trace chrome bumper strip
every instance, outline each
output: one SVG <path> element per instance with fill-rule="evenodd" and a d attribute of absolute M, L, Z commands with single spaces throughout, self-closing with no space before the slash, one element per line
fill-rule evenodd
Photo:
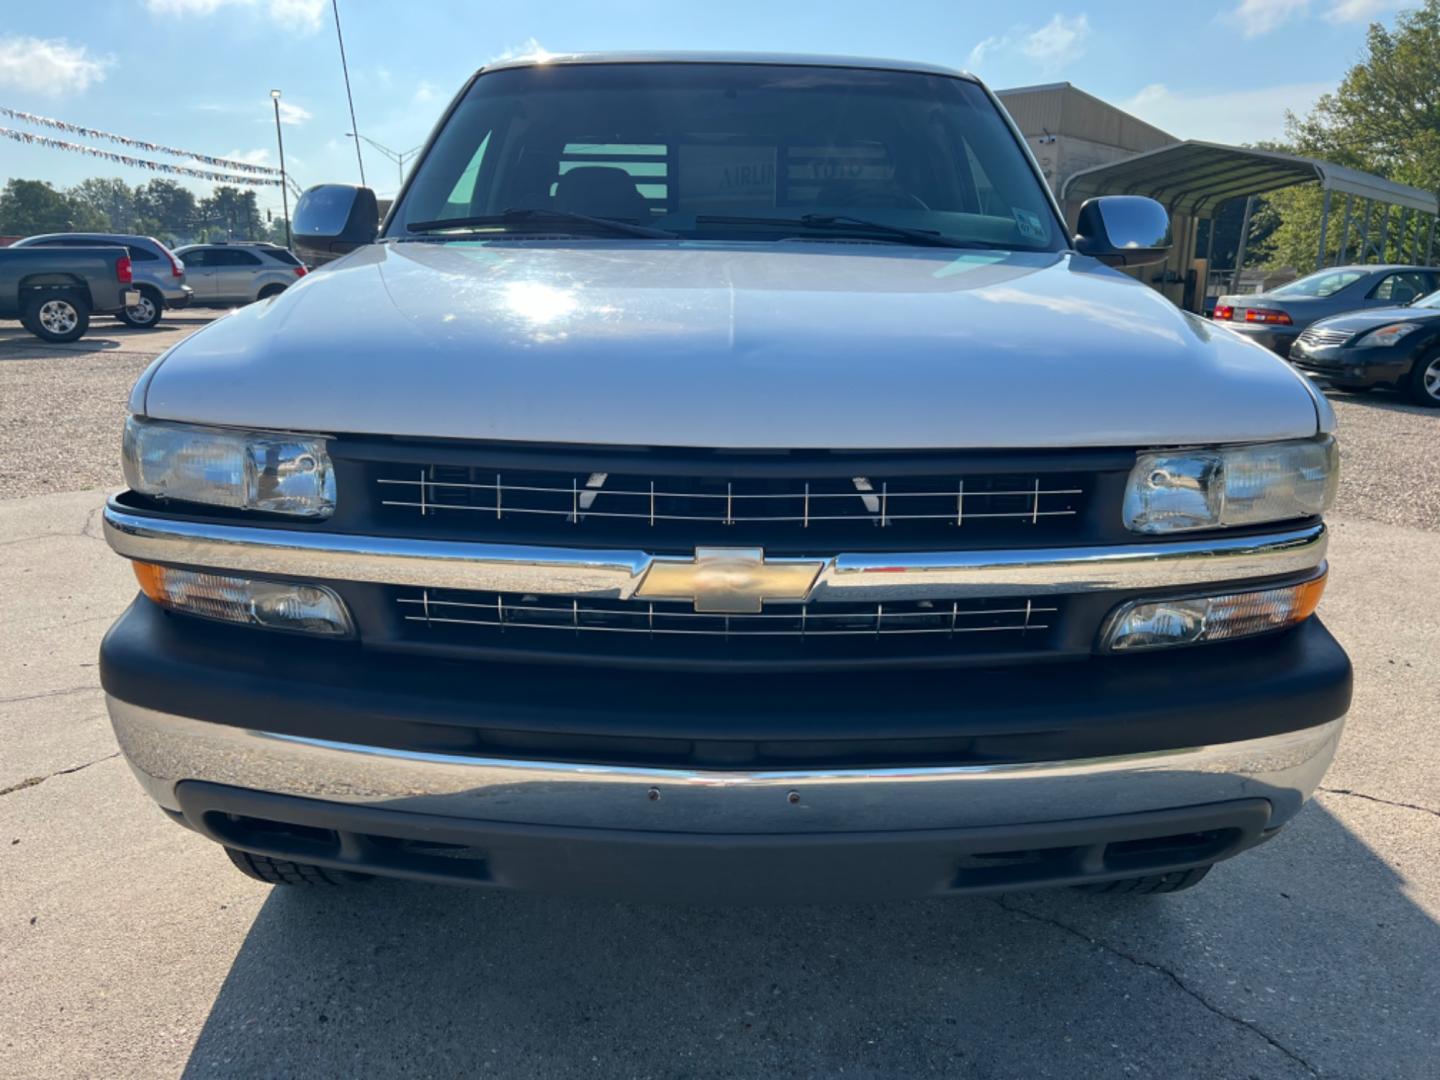
<path fill-rule="evenodd" d="M 192 522 L 139 514 L 111 500 L 104 511 L 105 538 L 117 553 L 136 560 L 287 577 L 441 588 L 627 599 L 634 595 L 654 559 L 647 552 L 398 538 Z M 1153 588 L 1185 589 L 1210 583 L 1304 572 L 1322 565 L 1327 541 L 1323 524 L 1254 537 L 1146 542 L 1114 546 L 829 555 L 812 589 L 810 600 L 878 601 L 912 599 L 957 599 Z"/>
<path fill-rule="evenodd" d="M 508 823 L 700 833 L 824 832 L 988 826 L 1077 819 L 1259 797 L 1271 801 L 1275 826 L 1292 817 L 1318 784 L 1336 749 L 1344 720 L 1249 741 L 1091 759 L 1031 763 L 934 767 L 768 771 L 732 771 L 631 767 L 504 759 L 409 751 L 298 737 L 208 723 L 135 706 L 110 697 L 107 703 L 120 747 L 147 791 L 164 807 L 178 810 L 173 788 L 183 780 L 199 780 L 346 804 Z"/>

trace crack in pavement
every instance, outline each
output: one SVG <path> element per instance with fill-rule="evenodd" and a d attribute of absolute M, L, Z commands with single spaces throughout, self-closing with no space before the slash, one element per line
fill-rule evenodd
<path fill-rule="evenodd" d="M 1440 809 L 1394 800 L 1386 799 L 1350 789 L 1322 787 L 1317 789 L 1321 793 L 1357 798 L 1385 805 L 1412 810 L 1440 817 Z"/>
<path fill-rule="evenodd" d="M 25 789 L 39 785 L 47 780 L 58 776 L 76 773 L 97 764 L 119 757 L 121 752 L 117 751 L 98 759 L 41 776 L 30 777 L 0 790 L 0 797 Z"/>
<path fill-rule="evenodd" d="M 14 704 L 24 702 L 68 695 L 86 691 L 100 689 L 98 683 L 91 683 L 86 685 L 6 698 L 0 698 L 0 704 Z"/>
<path fill-rule="evenodd" d="M 1129 953 L 1109 942 L 1091 937 L 1080 930 L 1056 919 L 1008 904 L 1005 897 L 992 898 L 992 902 L 1004 910 L 1065 932 L 1079 939 L 1104 950 L 1137 967 L 1149 970 L 1163 976 L 1182 992 L 1213 1014 L 1246 1029 L 1261 1038 L 1269 1045 L 1303 1068 L 1312 1076 L 1320 1076 L 1319 1069 L 1277 1040 L 1258 1025 L 1221 1008 L 1180 978 L 1175 972 L 1160 964 Z"/>

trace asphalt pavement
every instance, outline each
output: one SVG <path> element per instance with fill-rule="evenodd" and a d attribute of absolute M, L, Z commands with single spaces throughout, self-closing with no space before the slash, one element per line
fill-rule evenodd
<path fill-rule="evenodd" d="M 1340 403 L 1347 473 L 1331 546 L 1332 582 L 1320 611 L 1356 661 L 1356 698 L 1338 758 L 1313 804 L 1273 843 L 1218 867 L 1198 889 L 1172 897 L 1107 899 L 1068 891 L 878 905 L 732 909 L 598 903 L 386 882 L 330 891 L 271 889 L 238 875 L 218 848 L 164 820 L 118 758 L 95 675 L 97 640 L 135 591 L 128 569 L 100 540 L 97 517 L 106 489 L 120 483 L 114 460 L 127 384 L 158 350 L 205 319 L 185 313 L 187 322 L 144 338 L 126 329 L 97 335 L 114 347 L 40 347 L 0 329 L 0 818 L 0 1078 L 489 1074 L 507 1077 L 1077 1077 L 1435 1077 L 1440 1074 L 1440 658 L 1440 523 L 1426 514 L 1436 492 L 1440 413 L 1406 409 L 1383 395 Z"/>

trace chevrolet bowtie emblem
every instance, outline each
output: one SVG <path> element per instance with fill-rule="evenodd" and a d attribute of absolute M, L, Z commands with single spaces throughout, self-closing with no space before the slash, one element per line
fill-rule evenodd
<path fill-rule="evenodd" d="M 695 612 L 746 614 L 760 613 L 765 601 L 804 601 L 824 566 L 821 560 L 779 559 L 767 562 L 761 548 L 696 548 L 693 559 L 658 557 L 653 560 L 636 593 L 637 597 L 650 600 L 693 601 Z"/>

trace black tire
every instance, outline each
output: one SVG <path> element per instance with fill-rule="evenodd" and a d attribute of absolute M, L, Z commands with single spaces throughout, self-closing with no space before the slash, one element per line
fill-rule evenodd
<path fill-rule="evenodd" d="M 91 308 L 87 297 L 74 290 L 40 290 L 31 294 L 25 302 L 21 320 L 26 329 L 46 342 L 63 343 L 76 341 L 88 331 Z"/>
<path fill-rule="evenodd" d="M 159 293 L 149 288 L 140 288 L 141 302 L 134 307 L 126 308 L 119 312 L 118 317 L 123 323 L 137 329 L 151 329 L 160 322 L 164 309 L 164 301 Z"/>
<path fill-rule="evenodd" d="M 257 302 L 266 300 L 285 292 L 286 286 L 281 285 L 269 285 L 261 289 L 257 297 Z"/>
<path fill-rule="evenodd" d="M 232 862 L 241 872 L 255 880 L 274 885 L 305 885 L 334 886 L 357 883 L 371 880 L 369 875 L 331 869 L 308 864 L 275 859 L 226 846 L 224 850 Z"/>
<path fill-rule="evenodd" d="M 1117 895 L 1147 895 L 1175 893 L 1194 887 L 1210 872 L 1212 865 L 1204 866 L 1165 874 L 1151 875 L 1077 886 L 1080 891 L 1094 894 Z"/>
<path fill-rule="evenodd" d="M 1408 395 L 1414 403 L 1433 408 L 1440 408 L 1440 350 L 1421 357 L 1414 364 L 1408 380 Z"/>

